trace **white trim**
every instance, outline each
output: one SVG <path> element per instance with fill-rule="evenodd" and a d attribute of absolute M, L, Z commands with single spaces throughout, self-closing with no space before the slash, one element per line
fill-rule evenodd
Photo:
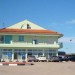
<path fill-rule="evenodd" d="M 46 34 L 13 34 L 9 33 L 11 34 L 8 34 L 4 33 L 6 34 L 3 33 L 1 34 L 0 35 L 28 35 L 32 36 L 30 35 L 35 36 L 62 36 L 60 34 L 58 35 Z"/>
<path fill-rule="evenodd" d="M 17 64 L 9 64 L 9 66 L 17 66 Z"/>

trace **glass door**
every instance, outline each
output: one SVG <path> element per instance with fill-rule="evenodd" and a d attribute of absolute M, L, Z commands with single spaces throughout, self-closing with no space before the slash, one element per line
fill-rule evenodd
<path fill-rule="evenodd" d="M 22 61 L 25 61 L 25 57 L 26 55 L 25 50 L 15 50 L 14 53 L 14 60 L 16 61 L 20 61 L 18 62 Z"/>
<path fill-rule="evenodd" d="M 17 58 L 18 56 L 18 61 L 22 61 L 22 56 L 21 52 L 18 52 Z"/>
<path fill-rule="evenodd" d="M 3 49 L 2 52 L 2 61 L 12 61 L 12 49 Z"/>
<path fill-rule="evenodd" d="M 6 44 L 10 44 L 11 40 L 12 40 L 12 36 L 10 35 L 5 35 L 5 42 Z"/>

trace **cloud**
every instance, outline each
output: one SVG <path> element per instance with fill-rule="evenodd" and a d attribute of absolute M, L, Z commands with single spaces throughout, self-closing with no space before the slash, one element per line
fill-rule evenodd
<path fill-rule="evenodd" d="M 64 38 L 60 38 L 59 41 L 59 42 L 68 43 L 75 43 L 75 37 L 62 37 Z"/>
<path fill-rule="evenodd" d="M 68 21 L 67 20 L 66 24 L 75 24 L 75 19 L 72 19 L 74 20 Z"/>
<path fill-rule="evenodd" d="M 57 26 L 55 27 L 60 26 L 64 26 L 66 24 L 67 25 L 71 24 L 75 24 L 75 19 L 74 19 L 60 23 L 59 21 L 58 23 L 56 22 L 51 23 L 52 26 Z"/>

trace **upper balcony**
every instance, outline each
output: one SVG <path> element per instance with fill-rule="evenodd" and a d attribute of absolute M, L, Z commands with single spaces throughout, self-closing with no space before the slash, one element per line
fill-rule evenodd
<path fill-rule="evenodd" d="M 6 36 L 1 36 L 0 39 L 0 48 L 53 48 L 58 49 L 63 47 L 62 43 L 57 43 L 58 39 L 57 41 L 57 38 L 53 37 L 40 37 L 26 36 L 17 36 L 13 35 L 15 36 L 8 35 L 4 35 Z"/>
<path fill-rule="evenodd" d="M 56 43 L 52 44 L 42 43 L 34 44 L 30 43 L 26 43 L 22 42 L 22 43 L 17 42 L 15 43 L 11 41 L 11 43 L 9 44 L 0 43 L 0 48 L 53 48 L 58 49 L 63 47 L 63 44 L 61 43 Z"/>

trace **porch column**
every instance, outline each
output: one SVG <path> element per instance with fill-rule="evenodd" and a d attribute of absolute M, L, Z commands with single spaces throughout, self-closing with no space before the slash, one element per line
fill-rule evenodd
<path fill-rule="evenodd" d="M 44 48 L 43 51 L 43 57 L 45 55 L 44 52 Z"/>
<path fill-rule="evenodd" d="M 58 56 L 58 50 L 56 50 L 56 56 Z"/>
<path fill-rule="evenodd" d="M 27 61 L 28 52 L 26 48 L 26 58 L 25 60 L 27 63 L 28 59 Z"/>
<path fill-rule="evenodd" d="M 12 49 L 12 62 L 14 62 L 14 49 Z"/>

